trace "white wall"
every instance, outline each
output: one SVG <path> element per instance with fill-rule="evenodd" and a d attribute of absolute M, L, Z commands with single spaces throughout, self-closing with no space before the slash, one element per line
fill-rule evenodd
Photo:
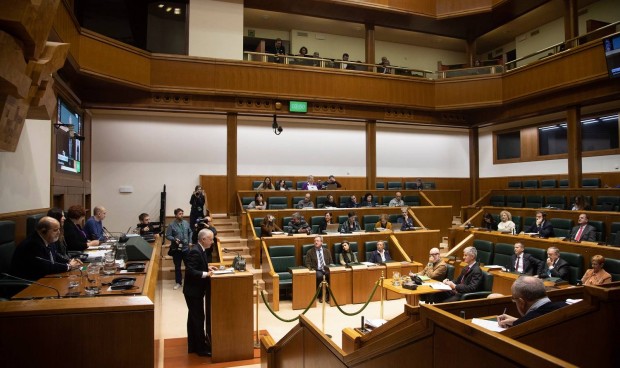
<path fill-rule="evenodd" d="M 401 127 L 377 127 L 377 177 L 450 177 L 469 178 L 469 140 L 467 131 L 438 131 Z"/>
<path fill-rule="evenodd" d="M 243 59 L 243 0 L 191 0 L 189 7 L 189 56 L 197 56 L 241 60 Z"/>
<path fill-rule="evenodd" d="M 101 111 L 93 111 L 92 128 L 92 204 L 105 206 L 108 213 L 105 226 L 111 231 L 125 231 L 129 225 L 137 223 L 137 216 L 142 212 L 147 212 L 155 219 L 159 218 L 159 197 L 164 185 L 167 185 L 167 215 L 172 215 L 172 211 L 179 206 L 189 212 L 189 200 L 195 185 L 199 184 L 199 174 L 226 175 L 226 117 L 221 115 L 187 116 L 152 116 L 145 114 L 112 113 Z M 119 193 L 119 186 L 127 186 L 134 187 L 133 193 Z"/>
<path fill-rule="evenodd" d="M 46 208 L 50 207 L 51 149 L 51 122 L 47 120 L 26 120 L 15 152 L 0 152 L 0 213 L 24 211 L 34 209 Z"/>
<path fill-rule="evenodd" d="M 620 20 L 620 3 L 616 0 L 601 0 L 586 7 L 587 9 L 587 13 L 579 17 L 579 34 L 582 35 L 586 33 L 586 21 L 590 19 L 612 23 Z"/>
<path fill-rule="evenodd" d="M 256 38 L 275 39 L 279 38 L 283 40 L 290 40 L 290 32 L 288 31 L 275 30 L 265 29 L 250 27 L 244 27 L 244 36 L 248 36 L 248 31 L 252 29 L 255 33 L 254 37 Z M 287 53 L 290 52 L 287 48 Z"/>

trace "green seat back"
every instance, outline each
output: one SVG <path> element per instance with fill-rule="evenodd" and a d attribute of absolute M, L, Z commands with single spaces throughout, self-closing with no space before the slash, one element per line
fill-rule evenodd
<path fill-rule="evenodd" d="M 596 241 L 599 242 L 604 242 L 605 240 L 605 226 L 603 221 L 594 221 L 590 220 L 589 219 L 588 224 L 592 225 L 596 230 Z"/>
<path fill-rule="evenodd" d="M 474 239 L 473 245 L 477 251 L 477 262 L 484 264 L 492 264 L 493 258 L 493 243 L 489 241 L 478 239 Z"/>
<path fill-rule="evenodd" d="M 522 183 L 522 187 L 525 189 L 533 189 L 538 188 L 538 180 L 524 180 Z"/>
<path fill-rule="evenodd" d="M 509 181 L 508 184 L 508 188 L 521 188 L 521 181 Z"/>
<path fill-rule="evenodd" d="M 375 186 L 377 190 L 378 189 L 385 189 L 385 182 L 376 182 Z"/>
<path fill-rule="evenodd" d="M 509 268 L 511 264 L 511 258 L 514 253 L 514 245 L 505 243 L 496 243 L 494 247 L 494 257 L 493 264 L 503 266 Z"/>
<path fill-rule="evenodd" d="M 316 203 L 315 203 L 317 208 L 323 208 L 324 206 L 324 204 L 327 200 L 327 196 L 317 196 L 316 199 Z"/>
<path fill-rule="evenodd" d="M 512 207 L 519 208 L 523 207 L 523 196 L 521 195 L 508 195 L 506 201 L 506 206 L 508 207 Z"/>
<path fill-rule="evenodd" d="M 403 201 L 404 201 L 406 206 L 420 206 L 420 197 L 416 195 L 415 196 L 409 195 L 403 197 Z"/>
<path fill-rule="evenodd" d="M 568 230 L 570 231 L 572 229 L 573 225 L 573 220 L 571 219 L 558 218 L 554 218 L 550 220 L 555 232 L 558 229 Z"/>
<path fill-rule="evenodd" d="M 374 228 L 374 226 L 379 220 L 380 215 L 365 215 L 362 217 L 364 226 L 371 224 L 373 226 L 371 230 L 375 229 Z M 366 229 L 367 231 L 369 230 L 367 229 Z"/>
<path fill-rule="evenodd" d="M 562 188 L 568 188 L 569 186 L 569 180 L 567 179 L 560 179 L 559 182 L 559 187 Z"/>
<path fill-rule="evenodd" d="M 582 187 L 585 188 L 599 188 L 600 186 L 600 178 L 583 178 L 582 181 Z"/>
<path fill-rule="evenodd" d="M 252 182 L 252 190 L 256 190 L 263 182 L 262 180 L 256 180 Z"/>
<path fill-rule="evenodd" d="M 529 254 L 537 259 L 541 262 L 545 263 L 547 259 L 546 249 L 538 248 L 525 247 L 524 250 L 525 253 Z"/>
<path fill-rule="evenodd" d="M 618 281 L 620 281 L 620 260 L 616 259 L 608 259 L 610 258 L 606 259 L 604 265 L 604 269 L 612 276 L 612 280 L 613 282 Z"/>
<path fill-rule="evenodd" d="M 505 196 L 503 195 L 494 195 L 490 197 L 490 205 L 496 207 L 504 207 L 505 205 Z"/>
<path fill-rule="evenodd" d="M 268 248 L 269 255 L 275 272 L 279 275 L 280 281 L 280 287 L 282 288 L 292 284 L 292 276 L 288 269 L 296 266 L 295 253 L 295 245 L 278 245 L 276 246 L 272 246 Z"/>
<path fill-rule="evenodd" d="M 545 180 L 541 180 L 541 188 L 555 188 L 557 184 L 556 180 L 554 179 L 543 179 Z"/>
<path fill-rule="evenodd" d="M 560 257 L 564 260 L 569 264 L 569 278 L 568 282 L 573 285 L 576 285 L 578 280 L 580 280 L 584 273 L 583 269 L 584 259 L 582 255 L 575 253 L 561 252 Z"/>
<path fill-rule="evenodd" d="M 515 224 L 515 232 L 518 233 L 523 229 L 522 224 L 522 220 L 521 216 L 512 216 L 512 220 Z"/>
<path fill-rule="evenodd" d="M 525 207 L 532 208 L 540 208 L 544 206 L 543 200 L 543 196 L 537 195 L 528 195 L 530 196 L 526 196 L 526 203 Z"/>
<path fill-rule="evenodd" d="M 388 190 L 395 190 L 402 189 L 402 183 L 400 182 L 395 182 L 389 181 L 388 184 Z"/>
<path fill-rule="evenodd" d="M 283 209 L 288 208 L 288 201 L 287 197 L 281 197 L 277 196 L 275 197 L 269 197 L 267 201 L 269 210 L 270 209 Z"/>
<path fill-rule="evenodd" d="M 562 210 L 566 210 L 566 197 L 564 196 L 547 196 L 546 198 L 546 202 L 547 206 L 548 206 Z"/>

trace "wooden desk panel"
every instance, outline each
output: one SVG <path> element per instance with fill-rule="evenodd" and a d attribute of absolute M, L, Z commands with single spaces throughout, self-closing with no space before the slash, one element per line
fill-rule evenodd
<path fill-rule="evenodd" d="M 302 269 L 296 269 L 292 270 L 292 277 L 293 281 L 292 292 L 292 309 L 302 309 L 306 308 L 312 299 L 316 292 L 316 271 L 312 271 L 304 268 Z M 316 307 L 316 302 L 315 300 L 311 307 Z"/>
<path fill-rule="evenodd" d="M 370 295 L 370 294 L 374 288 L 375 283 L 378 281 L 382 274 L 385 276 L 386 268 L 385 266 L 378 265 L 368 267 L 354 268 L 352 272 L 352 303 L 356 304 L 361 303 L 365 303 Z M 380 301 L 381 291 L 379 286 L 371 301 Z"/>
<path fill-rule="evenodd" d="M 123 295 L 141 295 L 145 279 L 145 274 L 132 274 L 100 275 L 102 285 L 98 296 Z M 68 285 L 69 279 L 66 273 L 51 277 L 44 277 L 36 282 L 57 289 L 62 297 L 71 297 L 67 295 L 69 291 Z M 56 291 L 34 284 L 16 294 L 12 299 L 22 299 L 43 298 L 57 295 L 55 292 Z M 110 286 L 103 284 L 108 284 L 116 277 L 132 277 L 136 278 L 134 285 L 130 290 L 109 290 Z M 79 297 L 92 297 L 86 295 L 84 290 L 87 279 L 85 272 L 80 286 L 79 293 Z"/>
<path fill-rule="evenodd" d="M 340 305 L 351 304 L 352 302 L 352 270 L 343 266 L 337 267 L 330 267 L 330 286 L 333 294 Z M 330 299 L 330 306 L 335 306 L 335 303 L 333 299 Z"/>
<path fill-rule="evenodd" d="M 439 230 L 418 230 L 416 231 L 407 231 L 394 233 L 403 249 L 412 261 L 415 261 L 425 263 L 428 261 L 430 248 L 438 247 L 441 240 L 441 236 Z"/>
<path fill-rule="evenodd" d="M 398 294 L 402 297 L 405 296 L 407 303 L 413 306 L 419 306 L 419 295 L 435 293 L 442 292 L 442 290 L 436 290 L 432 288 L 427 284 L 419 285 L 417 289 L 415 290 L 406 289 L 401 286 L 397 286 L 393 285 L 393 279 L 389 278 L 384 280 L 383 287 L 388 293 L 393 293 Z"/>
<path fill-rule="evenodd" d="M 211 323 L 212 345 L 212 362 L 218 362 L 235 361 L 253 358 L 253 302 L 252 298 L 253 292 L 253 275 L 249 272 L 237 272 L 233 274 L 216 275 L 211 278 Z"/>

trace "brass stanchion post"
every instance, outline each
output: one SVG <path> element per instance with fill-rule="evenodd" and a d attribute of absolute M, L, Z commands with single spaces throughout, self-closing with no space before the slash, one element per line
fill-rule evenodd
<path fill-rule="evenodd" d="M 325 304 L 326 297 L 325 292 L 326 294 L 326 284 L 325 275 L 323 275 L 323 280 L 321 283 L 321 293 L 323 301 L 322 304 L 322 332 L 325 333 L 325 320 L 326 308 Z"/>
<path fill-rule="evenodd" d="M 384 317 L 384 290 L 383 286 L 384 278 L 384 273 L 382 270 L 380 280 L 381 293 L 380 306 L 380 318 L 383 319 Z"/>
<path fill-rule="evenodd" d="M 260 348 L 259 335 L 259 299 L 260 289 L 259 282 L 260 281 L 256 280 L 256 308 L 256 317 L 255 321 L 256 333 L 256 339 L 254 343 L 254 348 Z"/>

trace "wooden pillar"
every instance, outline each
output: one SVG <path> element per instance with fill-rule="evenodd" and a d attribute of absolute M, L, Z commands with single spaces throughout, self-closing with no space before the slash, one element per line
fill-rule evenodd
<path fill-rule="evenodd" d="M 568 130 L 567 134 L 568 154 L 568 170 L 569 188 L 580 188 L 582 184 L 582 156 L 581 123 L 580 108 L 577 106 L 572 106 L 567 109 L 567 126 Z"/>
<path fill-rule="evenodd" d="M 238 117 L 237 113 L 228 113 L 227 116 L 227 188 L 228 207 L 227 214 L 237 213 L 236 204 L 237 180 L 236 182 L 237 174 L 237 131 Z"/>
<path fill-rule="evenodd" d="M 480 195 L 479 190 L 479 131 L 477 127 L 474 127 L 469 130 L 469 160 L 470 192 L 471 199 L 468 203 L 473 203 L 478 199 Z"/>
<path fill-rule="evenodd" d="M 375 64 L 375 32 L 374 25 L 370 24 L 366 24 L 365 27 L 365 63 L 370 64 Z M 372 72 L 374 70 L 368 70 Z"/>
<path fill-rule="evenodd" d="M 375 190 L 376 176 L 376 120 L 366 120 L 366 174 L 367 178 L 366 185 L 368 190 Z"/>
<path fill-rule="evenodd" d="M 579 35 L 578 28 L 578 7 L 577 0 L 564 0 L 564 22 L 565 36 L 565 40 L 571 39 L 576 37 Z"/>
<path fill-rule="evenodd" d="M 466 47 L 466 51 L 467 61 L 470 67 L 473 67 L 475 62 L 477 53 L 476 50 L 476 42 L 475 40 L 469 41 L 468 39 Z"/>

